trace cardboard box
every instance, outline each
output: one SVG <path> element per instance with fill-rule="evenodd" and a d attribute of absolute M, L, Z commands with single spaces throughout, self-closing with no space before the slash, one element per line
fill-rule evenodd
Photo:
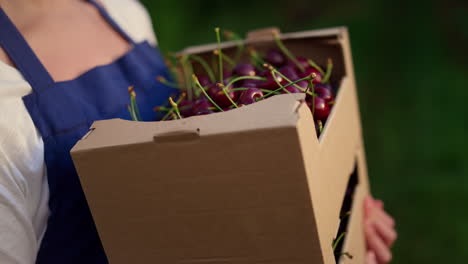
<path fill-rule="evenodd" d="M 163 122 L 135 122 L 116 119 L 94 122 L 90 132 L 72 149 L 72 155 L 110 263 L 219 264 L 286 264 L 336 263 L 332 248 L 332 240 L 338 235 L 338 229 L 347 230 L 342 250 L 351 254 L 354 258 L 340 257 L 339 263 L 364 263 L 365 245 L 362 226 L 362 200 L 368 192 L 368 184 L 358 105 L 348 34 L 345 27 L 281 35 L 286 44 L 295 54 L 323 61 L 330 56 L 335 63 L 334 79 L 341 82 L 334 107 L 321 136 L 317 139 L 311 112 L 298 94 L 279 95 L 257 103 L 227 112 Z M 246 42 L 261 50 L 272 46 L 270 29 L 250 33 Z M 212 50 L 215 45 L 188 48 L 185 52 L 204 54 Z M 349 210 L 352 214 L 340 222 L 340 214 Z M 225 43 L 224 47 L 228 53 L 235 43 Z"/>

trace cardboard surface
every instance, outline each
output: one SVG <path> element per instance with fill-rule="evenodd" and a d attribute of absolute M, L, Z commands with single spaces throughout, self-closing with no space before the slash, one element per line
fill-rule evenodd
<path fill-rule="evenodd" d="M 362 199 L 369 192 L 356 93 L 348 37 L 344 27 L 318 31 L 284 34 L 285 43 L 296 54 L 322 61 L 331 56 L 335 62 L 334 81 L 341 83 L 334 108 L 320 139 L 316 136 L 312 114 L 306 105 L 300 102 L 301 95 L 288 94 L 276 96 L 249 106 L 227 112 L 172 121 L 156 122 L 134 122 L 115 119 L 95 122 L 90 133 L 73 148 L 72 155 L 110 263 L 192 263 L 253 264 L 266 263 L 275 264 L 336 263 L 331 245 L 340 224 L 339 215 L 348 180 L 355 167 L 358 168 L 359 183 L 356 190 L 343 251 L 353 255 L 353 259 L 342 257 L 340 263 L 363 263 L 365 247 L 362 229 Z M 273 45 L 264 30 L 250 34 L 247 42 L 261 50 Z M 188 48 L 183 52 L 206 54 L 213 46 Z M 234 44 L 228 43 L 223 45 L 228 51 Z"/>

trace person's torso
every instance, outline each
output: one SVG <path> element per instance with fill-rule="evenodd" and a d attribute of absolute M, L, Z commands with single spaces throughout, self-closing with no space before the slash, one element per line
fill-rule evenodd
<path fill-rule="evenodd" d="M 36 263 L 103 263 L 107 262 L 69 154 L 71 148 L 87 131 L 92 122 L 96 120 L 114 118 L 122 118 L 126 119 L 130 117 L 125 106 L 129 100 L 127 90 L 128 86 L 134 86 L 138 94 L 138 104 L 140 105 L 142 118 L 149 121 L 154 119 L 153 107 L 164 102 L 175 91 L 156 82 L 155 78 L 160 75 L 169 77 L 162 56 L 147 42 L 135 42 L 101 9 L 103 15 L 116 30 L 131 43 L 131 49 L 114 61 L 86 71 L 71 81 L 55 81 L 35 56 L 33 51 L 29 50 L 32 60 L 17 54 L 11 48 L 15 42 L 21 43 L 21 38 L 11 41 L 0 41 L 7 52 L 24 77 L 31 85 L 33 92 L 23 98 L 27 111 L 44 142 L 44 151 L 48 174 L 50 194 L 49 207 L 51 212 L 48 222 L 48 227 L 43 239 Z M 9 35 L 0 33 L 0 38 L 9 39 Z"/>

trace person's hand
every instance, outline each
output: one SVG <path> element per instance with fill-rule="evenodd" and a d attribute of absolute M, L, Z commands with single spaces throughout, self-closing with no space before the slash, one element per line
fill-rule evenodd
<path fill-rule="evenodd" d="M 397 233 L 395 229 L 395 222 L 393 218 L 385 212 L 383 202 L 379 200 L 374 200 L 371 196 L 367 196 L 364 202 L 364 228 L 367 246 L 366 264 L 385 264 L 390 262 L 392 258 L 391 248 L 397 238 Z"/>

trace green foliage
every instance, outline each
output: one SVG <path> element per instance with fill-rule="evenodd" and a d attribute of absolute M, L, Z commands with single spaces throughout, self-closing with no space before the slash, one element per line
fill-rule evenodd
<path fill-rule="evenodd" d="M 468 252 L 464 248 L 468 243 L 468 211 L 465 205 L 468 199 L 468 139 L 468 110 L 465 101 L 468 96 L 468 5 L 459 1 L 374 1 L 370 0 L 344 1 L 333 0 L 320 2 L 307 0 L 269 1 L 223 1 L 205 0 L 161 1 L 147 0 L 143 2 L 150 10 L 162 51 L 177 51 L 186 46 L 215 41 L 213 28 L 217 26 L 244 34 L 247 30 L 275 25 L 286 32 L 342 25 L 348 26 L 351 34 L 355 70 L 358 84 L 369 171 L 375 196 L 384 200 L 387 208 L 397 219 L 399 239 L 395 247 L 394 263 L 466 263 Z"/>

